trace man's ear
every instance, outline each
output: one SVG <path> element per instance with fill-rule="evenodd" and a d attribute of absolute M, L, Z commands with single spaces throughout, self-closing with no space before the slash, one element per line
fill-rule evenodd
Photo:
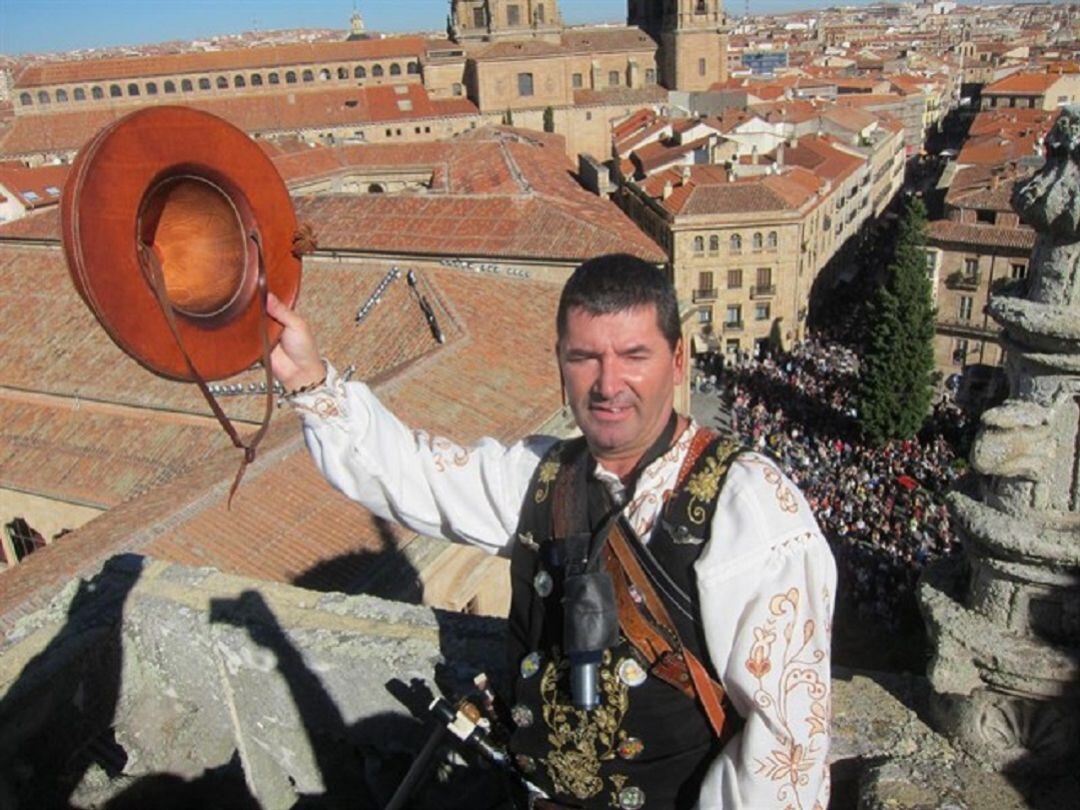
<path fill-rule="evenodd" d="M 681 337 L 677 342 L 674 350 L 673 365 L 675 382 L 679 383 L 683 382 L 686 370 L 686 359 L 685 342 Z"/>

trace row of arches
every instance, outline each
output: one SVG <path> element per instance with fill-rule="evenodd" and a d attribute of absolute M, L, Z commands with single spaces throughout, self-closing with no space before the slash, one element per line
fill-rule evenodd
<path fill-rule="evenodd" d="M 168 94 L 255 87 L 331 81 L 361 80 L 386 76 L 419 75 L 421 70 L 419 61 L 411 60 L 406 63 L 394 62 L 385 67 L 380 62 L 370 65 L 340 66 L 335 69 L 329 68 L 259 72 L 244 74 L 206 76 L 176 80 L 146 81 L 76 87 L 71 90 L 60 88 L 53 92 L 43 89 L 33 92 L 24 90 L 20 95 L 20 106 L 31 106 L 36 102 L 39 106 L 57 103 L 79 102 L 109 98 L 127 98 Z"/>
<path fill-rule="evenodd" d="M 778 249 L 778 235 L 776 231 L 769 231 L 766 235 L 761 232 L 754 232 L 751 238 L 751 245 L 753 250 L 761 250 L 766 248 L 771 250 Z M 743 248 L 743 238 L 741 234 L 733 233 L 729 238 L 729 250 L 733 253 L 741 252 Z M 709 237 L 708 242 L 709 253 L 718 253 L 720 248 L 720 237 L 714 234 Z M 705 253 L 705 236 L 694 236 L 693 249 L 695 253 Z"/>

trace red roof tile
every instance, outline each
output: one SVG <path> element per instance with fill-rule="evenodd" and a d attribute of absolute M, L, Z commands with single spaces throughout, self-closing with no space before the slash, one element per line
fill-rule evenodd
<path fill-rule="evenodd" d="M 1045 94 L 1051 86 L 1060 80 L 1060 76 L 1043 72 L 1039 73 L 1019 73 L 1011 75 L 990 84 L 982 89 L 982 95 L 1031 95 L 1035 96 Z"/>
<path fill-rule="evenodd" d="M 1009 228 L 986 224 L 968 224 L 945 220 L 936 220 L 927 224 L 927 238 L 930 243 L 955 244 L 963 246 L 992 247 L 1011 249 L 1021 252 L 1029 252 L 1035 245 L 1035 233 L 1032 229 L 1023 227 Z"/>
<path fill-rule="evenodd" d="M 18 199 L 23 206 L 30 209 L 57 204 L 70 167 L 66 165 L 44 165 L 31 168 L 18 168 L 0 167 L 0 185 Z"/>

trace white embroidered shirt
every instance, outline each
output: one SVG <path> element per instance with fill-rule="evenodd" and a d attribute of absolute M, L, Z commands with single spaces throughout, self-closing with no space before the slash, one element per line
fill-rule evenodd
<path fill-rule="evenodd" d="M 728 810 L 822 810 L 828 806 L 829 637 L 836 575 L 832 555 L 801 493 L 767 458 L 748 452 L 734 460 L 720 493 L 709 542 L 695 566 L 708 654 L 745 726 L 727 744 L 711 765 L 702 787 L 698 807 Z M 325 386 L 291 399 L 302 420 L 306 442 L 316 464 L 333 486 L 379 515 L 423 534 L 478 546 L 509 557 L 523 499 L 535 468 L 555 438 L 533 436 L 507 447 L 487 438 L 468 448 L 405 426 L 361 383 L 344 383 L 330 365 Z M 666 493 L 673 488 L 696 426 L 692 424 L 669 451 L 643 470 L 634 500 L 623 508 L 629 521 L 646 543 Z M 597 467 L 597 475 L 615 494 L 622 487 L 616 475 Z"/>

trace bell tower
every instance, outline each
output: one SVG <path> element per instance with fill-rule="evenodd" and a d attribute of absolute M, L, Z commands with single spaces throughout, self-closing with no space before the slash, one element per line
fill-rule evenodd
<path fill-rule="evenodd" d="M 536 38 L 557 41 L 561 33 L 562 25 L 557 0 L 451 0 L 450 32 L 452 39 L 458 42 L 507 40 Z"/>
<path fill-rule="evenodd" d="M 693 91 L 708 89 L 713 83 L 727 81 L 727 32 L 722 0 L 628 0 L 628 24 L 643 28 L 660 42 L 659 64 L 662 84 L 670 89 Z"/>

